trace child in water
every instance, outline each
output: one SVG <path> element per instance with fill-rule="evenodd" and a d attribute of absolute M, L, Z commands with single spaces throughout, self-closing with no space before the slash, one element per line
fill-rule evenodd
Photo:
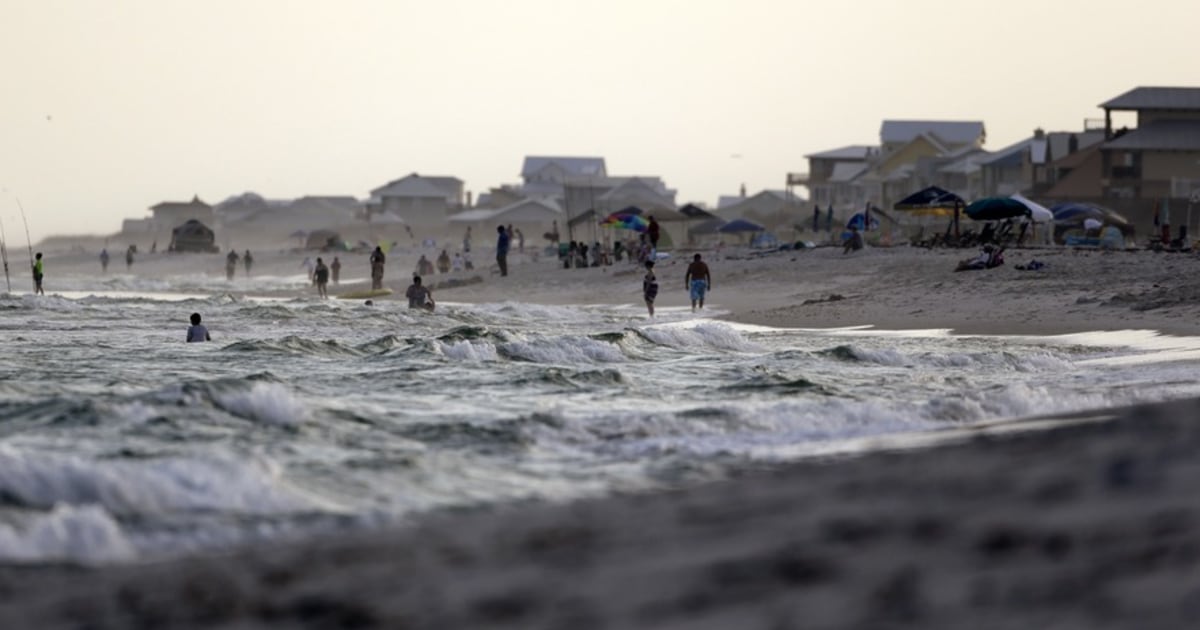
<path fill-rule="evenodd" d="M 193 313 L 190 317 L 191 326 L 187 329 L 187 337 L 186 341 L 189 343 L 194 342 L 206 342 L 212 340 L 205 326 L 201 325 L 201 315 L 198 313 Z"/>

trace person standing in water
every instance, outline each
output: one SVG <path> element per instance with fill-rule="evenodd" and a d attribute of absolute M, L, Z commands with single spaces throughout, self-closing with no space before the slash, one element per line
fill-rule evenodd
<path fill-rule="evenodd" d="M 226 270 L 227 280 L 232 281 L 234 277 L 237 265 L 239 261 L 239 257 L 236 251 L 230 250 L 227 256 L 226 263 Z"/>
<path fill-rule="evenodd" d="M 35 288 L 35 294 L 44 295 L 44 292 L 42 284 L 44 275 L 43 260 L 42 262 L 43 255 L 40 251 L 36 255 L 36 259 L 32 267 L 32 271 Z"/>
<path fill-rule="evenodd" d="M 110 257 L 105 247 L 100 254 L 100 260 L 102 267 L 102 273 L 106 273 L 108 266 Z"/>
<path fill-rule="evenodd" d="M 324 263 L 322 258 L 318 257 L 316 261 L 316 265 L 314 269 L 314 278 L 318 291 L 319 296 L 323 299 L 328 299 L 327 290 L 327 285 L 329 278 L 329 269 Z"/>
<path fill-rule="evenodd" d="M 196 342 L 204 342 L 211 341 L 211 337 L 206 327 L 201 324 L 201 315 L 198 313 L 193 313 L 190 317 L 191 326 L 188 328 L 186 341 L 189 343 Z"/>
<path fill-rule="evenodd" d="M 654 317 L 654 304 L 658 291 L 658 284 L 653 270 L 654 266 L 654 261 L 646 261 L 645 266 L 647 271 L 643 281 L 643 293 L 649 316 Z"/>
<path fill-rule="evenodd" d="M 245 271 L 247 278 L 250 274 L 253 263 L 253 258 L 251 252 L 247 249 L 243 256 L 243 260 Z"/>
<path fill-rule="evenodd" d="M 701 259 L 701 254 L 696 253 L 692 262 L 689 266 L 685 275 L 685 288 L 689 289 L 693 312 L 698 308 L 702 309 L 704 305 L 705 294 L 711 287 L 711 279 L 708 267 Z"/>
<path fill-rule="evenodd" d="M 386 258 L 380 246 L 377 246 L 370 256 L 372 287 L 373 291 L 382 289 L 382 282 L 384 274 L 384 267 Z"/>
<path fill-rule="evenodd" d="M 405 292 L 408 299 L 408 307 L 411 309 L 423 309 L 432 312 L 435 306 L 431 291 L 429 288 L 422 285 L 422 280 L 420 275 L 414 275 L 412 283 Z"/>
<path fill-rule="evenodd" d="M 507 255 L 510 243 L 510 236 L 503 225 L 497 227 L 498 236 L 496 250 L 496 258 L 499 268 L 501 277 L 507 276 Z"/>
<path fill-rule="evenodd" d="M 125 258 L 127 265 L 127 270 L 131 270 L 132 265 L 134 261 L 134 256 L 135 246 L 130 245 L 127 249 Z"/>
<path fill-rule="evenodd" d="M 341 267 L 341 264 L 338 257 L 336 255 L 330 266 L 332 280 L 335 285 L 339 284 L 339 280 Z"/>

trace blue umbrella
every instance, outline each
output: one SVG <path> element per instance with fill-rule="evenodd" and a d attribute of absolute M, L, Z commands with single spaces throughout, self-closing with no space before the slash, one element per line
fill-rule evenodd
<path fill-rule="evenodd" d="M 964 213 L 970 218 L 977 221 L 994 221 L 1031 215 L 1031 210 L 1023 203 L 1009 197 L 988 197 L 974 201 L 965 207 Z"/>

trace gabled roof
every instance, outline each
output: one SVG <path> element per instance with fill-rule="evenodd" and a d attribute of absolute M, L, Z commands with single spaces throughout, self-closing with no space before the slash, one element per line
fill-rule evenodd
<path fill-rule="evenodd" d="M 563 212 L 556 203 L 541 199 L 524 199 L 499 209 L 472 209 L 449 216 L 447 220 L 454 223 L 470 223 L 500 220 L 518 222 L 546 222 L 563 218 Z"/>
<path fill-rule="evenodd" d="M 598 157 L 566 157 L 544 156 L 526 156 L 520 176 L 527 177 L 535 174 L 551 163 L 558 165 L 570 175 L 584 175 L 603 176 L 607 174 L 604 158 Z"/>
<path fill-rule="evenodd" d="M 806 155 L 803 157 L 811 159 L 852 160 L 865 160 L 874 148 L 868 145 L 851 145 L 839 148 Z"/>
<path fill-rule="evenodd" d="M 385 196 L 402 197 L 448 197 L 454 195 L 455 191 L 444 189 L 438 182 L 455 181 L 460 181 L 455 178 L 447 177 L 423 177 L 414 173 L 388 183 L 371 191 L 372 200 Z"/>
<path fill-rule="evenodd" d="M 738 198 L 736 203 L 720 207 L 715 213 L 724 218 L 735 218 L 743 216 L 747 212 L 753 211 L 763 214 L 771 214 L 784 209 L 792 209 L 799 210 L 801 204 L 807 205 L 807 200 L 795 194 L 790 194 L 785 190 L 763 190 L 744 199 Z"/>
<path fill-rule="evenodd" d="M 599 198 L 606 201 L 631 197 L 653 197 L 652 201 L 660 202 L 673 208 L 675 191 L 668 189 L 663 181 L 657 177 L 644 177 L 633 176 L 629 177 L 615 177 L 610 179 L 614 185 L 611 189 L 602 194 Z"/>
<path fill-rule="evenodd" d="M 159 210 L 172 209 L 199 208 L 211 208 L 208 204 L 200 200 L 198 196 L 194 196 L 192 200 L 187 202 L 177 202 L 167 201 L 161 202 L 149 208 L 155 211 Z"/>
<path fill-rule="evenodd" d="M 1100 107 L 1111 110 L 1157 110 L 1200 111 L 1200 88 L 1178 87 L 1137 87 L 1119 96 L 1101 104 Z"/>
<path fill-rule="evenodd" d="M 1031 151 L 1031 159 L 1034 164 L 1052 162 L 1068 155 L 1071 136 L 1076 138 L 1076 152 L 1089 147 L 1103 140 L 1104 134 L 1103 130 L 1086 130 L 1074 132 L 1067 131 L 1047 132 L 1041 140 L 1032 136 L 1007 146 L 989 154 L 979 162 L 984 166 L 1009 166 L 1021 164 L 1025 150 Z"/>
<path fill-rule="evenodd" d="M 881 142 L 886 144 L 907 143 L 922 134 L 931 133 L 945 143 L 956 145 L 976 142 L 985 135 L 984 124 L 979 121 L 932 121 L 910 120 L 885 120 L 882 124 L 880 134 Z"/>
<path fill-rule="evenodd" d="M 1174 120 L 1165 120 L 1143 125 L 1119 137 L 1104 143 L 1103 148 L 1107 150 L 1149 150 L 1172 151 L 1200 151 L 1200 121 Z"/>

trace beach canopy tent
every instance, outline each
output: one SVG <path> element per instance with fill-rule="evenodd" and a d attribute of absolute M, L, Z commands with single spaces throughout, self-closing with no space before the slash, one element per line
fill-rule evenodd
<path fill-rule="evenodd" d="M 189 252 L 216 253 L 218 249 L 215 244 L 215 235 L 213 231 L 198 220 L 192 219 L 173 229 L 171 241 L 167 251 L 176 252 Z"/>
<path fill-rule="evenodd" d="M 1055 225 L 1064 228 L 1081 227 L 1088 218 L 1100 221 L 1103 226 L 1115 226 L 1125 235 L 1133 234 L 1134 230 L 1132 224 L 1123 216 L 1110 209 L 1100 206 L 1086 203 L 1068 202 L 1052 207 Z"/>
<path fill-rule="evenodd" d="M 1032 212 L 1025 204 L 1018 200 L 1007 197 L 987 197 L 976 200 L 966 206 L 964 213 L 970 218 L 977 221 L 994 221 L 1031 216 Z"/>
<path fill-rule="evenodd" d="M 734 219 L 718 228 L 717 232 L 728 234 L 739 233 L 760 232 L 765 230 L 764 226 L 746 219 Z"/>
<path fill-rule="evenodd" d="M 322 250 L 335 249 L 344 249 L 344 244 L 339 234 L 330 230 L 317 230 L 308 234 L 305 247 L 308 249 L 318 249 Z"/>
<path fill-rule="evenodd" d="M 901 211 L 906 211 L 916 215 L 951 216 L 954 212 L 955 207 L 965 205 L 965 201 L 958 195 L 936 186 L 931 186 L 914 193 L 894 204 L 893 209 Z"/>
<path fill-rule="evenodd" d="M 1053 213 L 1046 207 L 1025 197 L 1019 193 L 1015 193 L 1009 197 L 1016 200 L 1026 206 L 1029 210 L 1032 221 L 1036 223 L 1048 223 L 1054 221 Z"/>
<path fill-rule="evenodd" d="M 846 224 L 846 229 L 854 228 L 860 231 L 877 230 L 880 226 L 878 219 L 873 215 L 870 219 L 870 224 L 868 228 L 867 223 L 867 216 L 863 213 L 856 213 L 850 217 Z"/>
<path fill-rule="evenodd" d="M 1067 240 L 1067 233 L 1073 230 L 1087 230 L 1089 225 L 1088 220 L 1099 221 L 1104 228 L 1115 227 L 1124 237 L 1132 237 L 1135 232 L 1133 225 L 1123 216 L 1107 208 L 1087 203 L 1069 202 L 1056 205 L 1050 209 L 1054 215 L 1054 240 L 1060 244 Z"/>

